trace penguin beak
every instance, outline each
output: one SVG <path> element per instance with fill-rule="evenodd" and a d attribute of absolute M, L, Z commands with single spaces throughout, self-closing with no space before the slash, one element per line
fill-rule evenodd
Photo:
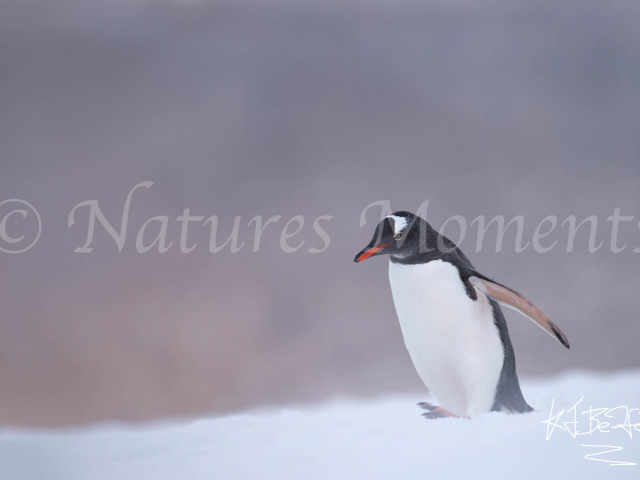
<path fill-rule="evenodd" d="M 380 250 L 388 245 L 389 244 L 383 244 L 385 245 L 376 246 L 369 248 L 367 248 L 359 253 L 354 259 L 354 263 L 358 263 L 370 257 Z"/>

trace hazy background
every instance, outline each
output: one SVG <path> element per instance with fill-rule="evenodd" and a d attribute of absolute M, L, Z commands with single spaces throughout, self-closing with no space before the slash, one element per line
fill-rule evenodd
<path fill-rule="evenodd" d="M 525 318 L 506 312 L 521 376 L 549 374 L 576 367 L 605 371 L 640 366 L 638 312 L 639 218 L 621 228 L 619 244 L 629 244 L 623 253 L 611 253 L 609 216 L 618 207 L 624 215 L 640 216 L 640 4 L 637 0 L 589 1 L 381 1 L 221 2 L 4 0 L 0 5 L 0 200 L 19 197 L 32 203 L 44 219 L 40 243 L 23 255 L 0 254 L 0 424 L 54 426 L 113 419 L 124 421 L 237 410 L 251 406 L 424 389 L 405 351 L 388 284 L 386 259 L 376 258 L 355 266 L 352 258 L 370 239 L 379 210 L 371 210 L 368 224 L 359 229 L 360 212 L 371 202 L 388 198 L 394 209 L 412 210 L 429 198 L 429 220 L 437 229 L 451 215 L 525 217 L 525 241 L 545 216 L 599 217 L 598 239 L 606 243 L 596 254 L 588 254 L 586 227 L 577 235 L 574 253 L 566 253 L 566 225 L 544 240 L 560 242 L 550 253 L 514 253 L 515 229 L 506 234 L 503 251 L 495 254 L 495 226 L 488 232 L 484 251 L 475 253 L 475 234 L 460 245 L 480 271 L 523 292 L 562 328 L 573 346 L 568 352 Z M 67 229 L 67 215 L 78 202 L 95 199 L 113 225 L 119 227 L 124 200 L 133 186 L 148 179 L 156 184 L 134 194 L 127 241 L 121 254 L 104 229 L 98 225 L 92 254 L 73 253 L 87 238 L 87 211 L 77 210 L 75 226 Z M 209 226 L 191 225 L 188 238 L 198 247 L 188 255 L 179 252 L 180 225 L 173 220 L 189 206 L 192 215 L 220 216 L 219 244 L 230 234 L 234 217 L 241 215 L 240 239 L 247 242 L 238 254 L 208 252 Z M 167 254 L 135 252 L 135 237 L 143 222 L 155 215 L 169 215 L 168 240 L 175 242 Z M 303 248 L 290 255 L 279 250 L 279 237 L 285 222 L 295 215 L 304 215 Z M 254 215 L 284 217 L 266 229 L 259 252 L 252 253 Z M 323 247 L 310 224 L 321 214 L 334 217 L 323 224 L 332 242 L 322 254 L 307 254 L 308 247 Z M 26 228 L 13 216 L 10 233 Z M 456 241 L 455 226 L 446 231 Z"/>

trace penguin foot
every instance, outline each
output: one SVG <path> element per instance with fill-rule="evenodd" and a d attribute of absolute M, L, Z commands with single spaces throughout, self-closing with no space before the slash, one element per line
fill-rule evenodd
<path fill-rule="evenodd" d="M 467 418 L 465 417 L 461 417 L 452 413 L 445 409 L 427 402 L 421 402 L 417 404 L 423 409 L 428 411 L 422 414 L 422 416 L 428 419 L 451 418 Z"/>

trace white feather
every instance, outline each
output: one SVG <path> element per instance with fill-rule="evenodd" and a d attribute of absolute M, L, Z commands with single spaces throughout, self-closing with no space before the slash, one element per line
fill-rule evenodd
<path fill-rule="evenodd" d="M 412 360 L 421 378 L 442 407 L 459 416 L 471 417 L 490 411 L 504 360 L 504 353 L 498 330 L 494 323 L 492 307 L 486 295 L 475 286 L 478 301 L 468 298 L 457 268 L 448 262 L 438 260 L 418 265 L 403 265 L 390 262 L 389 275 L 394 302 L 406 345 Z"/>
<path fill-rule="evenodd" d="M 384 218 L 390 218 L 394 220 L 393 224 L 394 226 L 394 234 L 402 233 L 408 224 L 408 222 L 407 218 L 393 215 L 388 215 L 388 216 Z"/>

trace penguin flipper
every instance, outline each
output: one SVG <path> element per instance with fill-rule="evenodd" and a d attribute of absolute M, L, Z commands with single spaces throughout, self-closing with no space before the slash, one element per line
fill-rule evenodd
<path fill-rule="evenodd" d="M 470 282 L 488 296 L 503 306 L 513 309 L 517 311 L 537 324 L 569 350 L 569 343 L 566 337 L 557 326 L 534 305 L 521 294 L 482 275 L 474 271 L 469 278 Z"/>

